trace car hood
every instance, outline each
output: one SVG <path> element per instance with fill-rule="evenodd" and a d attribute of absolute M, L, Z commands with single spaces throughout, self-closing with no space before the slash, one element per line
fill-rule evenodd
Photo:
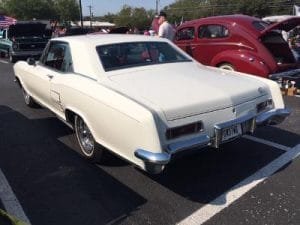
<path fill-rule="evenodd" d="M 271 31 L 276 30 L 283 30 L 287 32 L 293 29 L 299 25 L 300 25 L 300 17 L 291 17 L 291 18 L 275 23 L 272 24 L 262 31 L 260 36 L 263 36 Z"/>
<path fill-rule="evenodd" d="M 12 25 L 10 25 L 8 33 L 8 36 L 9 38 L 14 37 L 18 37 L 37 36 L 41 36 L 45 34 L 46 26 L 46 24 L 40 23 L 19 23 Z"/>
<path fill-rule="evenodd" d="M 170 64 L 160 65 L 133 71 L 132 70 L 109 76 L 109 78 L 115 88 L 120 92 L 128 96 L 145 105 L 148 103 L 153 104 L 160 108 L 165 115 L 167 120 L 174 120 L 199 114 L 222 109 L 243 103 L 249 101 L 266 94 L 267 90 L 266 85 L 260 81 L 229 72 L 203 66 L 196 63 L 179 63 L 175 64 Z"/>

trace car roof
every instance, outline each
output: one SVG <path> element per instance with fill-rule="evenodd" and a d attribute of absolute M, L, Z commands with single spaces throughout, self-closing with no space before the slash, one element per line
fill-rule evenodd
<path fill-rule="evenodd" d="M 189 26 L 193 26 L 197 24 L 210 24 L 219 23 L 223 24 L 225 23 L 232 24 L 236 24 L 240 26 L 254 34 L 254 35 L 258 36 L 260 35 L 260 31 L 259 31 L 251 24 L 255 21 L 261 22 L 262 20 L 258 18 L 245 15 L 235 14 L 237 15 L 231 15 L 217 16 L 202 18 L 189 21 L 186 22 L 177 28 L 180 29 Z"/>
<path fill-rule="evenodd" d="M 52 40 L 63 41 L 70 43 L 76 44 L 77 43 L 81 43 L 87 45 L 91 47 L 101 45 L 118 43 L 135 42 L 160 41 L 158 42 L 168 42 L 168 40 L 167 39 L 149 36 L 130 34 L 86 34 L 88 35 L 69 36 L 61 37 L 52 39 Z"/>
<path fill-rule="evenodd" d="M 51 41 L 56 41 L 67 42 L 71 47 L 72 56 L 73 64 L 73 68 L 75 73 L 82 74 L 97 80 L 99 77 L 99 73 L 104 72 L 101 65 L 98 54 L 96 50 L 96 46 L 114 44 L 130 42 L 147 42 L 151 41 L 160 42 L 166 42 L 170 43 L 167 39 L 163 38 L 147 36 L 143 35 L 125 34 L 86 34 L 88 35 L 68 36 L 60 37 L 51 39 Z"/>
<path fill-rule="evenodd" d="M 248 24 L 254 20 L 261 20 L 258 18 L 245 15 L 235 14 L 237 15 L 231 15 L 215 16 L 202 18 L 189 21 L 185 22 L 184 25 L 189 24 L 195 24 L 201 22 L 201 23 L 206 22 L 218 22 L 222 21 L 223 22 L 237 22 L 243 24 Z"/>

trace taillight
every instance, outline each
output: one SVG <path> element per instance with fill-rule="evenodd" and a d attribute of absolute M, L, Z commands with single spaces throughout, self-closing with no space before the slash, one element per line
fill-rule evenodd
<path fill-rule="evenodd" d="M 167 129 L 166 133 L 166 137 L 168 140 L 177 138 L 185 135 L 194 134 L 202 131 L 203 130 L 203 126 L 202 122 L 195 122 L 197 123 L 193 123 L 185 125 L 172 128 Z"/>
<path fill-rule="evenodd" d="M 262 102 L 258 104 L 257 103 L 256 109 L 257 107 L 257 113 L 263 112 L 264 111 L 268 109 L 272 109 L 273 107 L 273 103 L 272 99 L 268 99 L 268 100 Z"/>

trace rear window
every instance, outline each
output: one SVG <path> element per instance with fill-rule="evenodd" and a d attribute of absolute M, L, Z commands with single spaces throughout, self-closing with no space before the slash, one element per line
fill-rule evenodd
<path fill-rule="evenodd" d="M 259 31 L 262 31 L 267 28 L 270 24 L 266 22 L 262 21 L 253 21 L 252 24 L 255 29 Z"/>
<path fill-rule="evenodd" d="M 113 44 L 107 45 L 99 46 L 98 45 L 96 49 L 102 63 L 104 69 L 107 71 L 147 65 L 181 62 L 191 61 L 185 56 L 179 52 L 173 47 L 169 44 L 165 42 L 131 42 L 129 43 Z"/>

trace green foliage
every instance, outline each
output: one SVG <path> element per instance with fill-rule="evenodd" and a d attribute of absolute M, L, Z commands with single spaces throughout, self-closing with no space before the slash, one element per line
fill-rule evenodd
<path fill-rule="evenodd" d="M 300 0 L 177 0 L 163 9 L 167 12 L 168 20 L 172 23 L 180 23 L 182 19 L 185 21 L 210 16 L 233 14 L 245 14 L 253 16 L 261 17 L 273 15 L 293 14 L 293 5 L 295 4 L 300 6 Z M 55 19 L 63 22 L 64 21 L 79 20 L 79 11 L 78 0 L 2 0 L 0 3 L 0 13 L 15 17 L 19 20 L 29 20 L 34 18 L 39 19 Z M 155 14 L 154 10 L 145 10 L 143 7 L 139 8 L 135 8 L 124 4 L 120 12 L 115 14 L 109 13 L 101 17 L 97 17 L 96 19 L 112 22 L 119 26 L 137 27 L 139 29 L 144 29 L 149 27 Z"/>
<path fill-rule="evenodd" d="M 23 20 L 42 19 L 56 19 L 61 21 L 78 20 L 79 16 L 79 8 L 77 0 L 21 0 L 23 1 L 17 0 L 5 0 L 3 4 L 3 8 L 4 8 L 8 15 L 13 16 L 19 20 Z"/>
<path fill-rule="evenodd" d="M 116 19 L 116 15 L 111 13 L 109 13 L 101 17 L 94 17 L 94 20 L 102 21 L 106 21 L 111 23 L 115 23 L 114 22 Z"/>
<path fill-rule="evenodd" d="M 33 0 L 25 0 L 21 1 L 17 0 L 9 0 L 5 1 L 4 5 L 6 9 L 9 14 L 10 15 L 22 20 L 29 20 L 34 18 L 39 19 L 47 19 L 53 13 L 51 9 L 52 9 L 51 2 L 47 0 L 39 0 L 41 1 Z"/>
<path fill-rule="evenodd" d="M 300 5 L 300 1 L 298 0 L 237 0 L 178 0 L 163 9 L 169 14 L 169 21 L 172 22 L 176 21 L 179 22 L 180 18 L 184 18 L 185 21 L 188 20 L 210 16 L 224 15 L 233 14 L 244 14 L 252 16 L 261 17 L 272 15 L 284 15 L 293 13 L 293 4 Z"/>
<path fill-rule="evenodd" d="M 147 11 L 142 7 L 143 8 L 133 8 L 125 4 L 119 13 L 115 15 L 113 22 L 118 26 L 125 26 L 133 28 L 135 27 L 139 29 L 140 30 L 148 28 L 151 24 L 154 15 L 153 10 Z"/>
<path fill-rule="evenodd" d="M 57 20 L 58 19 L 60 21 L 73 21 L 78 20 L 80 16 L 79 13 L 79 7 L 76 0 L 57 0 L 55 1 L 54 2 L 54 9 L 58 16 Z"/>

